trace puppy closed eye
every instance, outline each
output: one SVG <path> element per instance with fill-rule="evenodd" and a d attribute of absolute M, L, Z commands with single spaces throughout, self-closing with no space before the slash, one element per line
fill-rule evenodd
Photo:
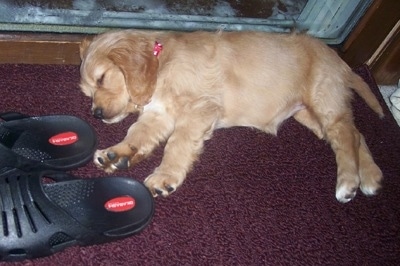
<path fill-rule="evenodd" d="M 103 84 L 104 82 L 105 72 L 101 77 L 97 79 L 96 83 L 98 87 L 101 87 Z"/>

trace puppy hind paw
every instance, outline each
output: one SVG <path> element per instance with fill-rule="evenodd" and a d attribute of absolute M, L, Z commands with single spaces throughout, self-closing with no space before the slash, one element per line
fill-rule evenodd
<path fill-rule="evenodd" d="M 374 165 L 370 165 L 370 166 L 367 170 L 369 171 L 363 171 L 360 173 L 361 177 L 361 181 L 360 188 L 364 195 L 368 196 L 372 196 L 378 194 L 381 189 L 381 183 L 383 179 L 383 175 L 381 170 L 380 170 L 378 166 Z"/>
<path fill-rule="evenodd" d="M 376 195 L 380 192 L 381 188 L 381 185 L 378 183 L 371 185 L 367 185 L 362 183 L 360 186 L 361 191 L 362 191 L 365 196 L 372 196 Z"/>
<path fill-rule="evenodd" d="M 346 203 L 352 200 L 356 195 L 358 188 L 359 187 L 363 194 L 367 196 L 372 196 L 378 194 L 381 188 L 380 182 L 366 182 L 363 179 L 359 185 L 355 184 L 348 184 L 344 183 L 338 186 L 337 185 L 336 193 L 336 197 L 339 202 Z"/>
<path fill-rule="evenodd" d="M 344 203 L 346 203 L 350 201 L 355 197 L 357 192 L 358 186 L 351 186 L 343 184 L 339 186 L 338 186 L 336 190 L 336 198 L 339 202 Z"/>

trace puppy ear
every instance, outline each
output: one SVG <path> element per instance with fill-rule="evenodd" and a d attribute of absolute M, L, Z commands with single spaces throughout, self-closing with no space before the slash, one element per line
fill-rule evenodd
<path fill-rule="evenodd" d="M 127 88 L 133 103 L 142 106 L 148 103 L 154 91 L 157 77 L 158 59 L 153 54 L 151 42 L 146 40 L 128 40 L 120 40 L 110 52 L 109 51 L 108 58 L 116 64 L 120 69 L 124 76 Z"/>
<path fill-rule="evenodd" d="M 89 46 L 91 42 L 91 41 L 85 38 L 80 44 L 79 47 L 81 61 L 82 60 L 85 58 L 87 49 Z"/>

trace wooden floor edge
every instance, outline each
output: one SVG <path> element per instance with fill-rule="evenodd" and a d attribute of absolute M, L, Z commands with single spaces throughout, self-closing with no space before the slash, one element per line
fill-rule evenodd
<path fill-rule="evenodd" d="M 79 45 L 84 38 L 91 38 L 93 35 L 75 34 L 51 34 L 13 33 L 0 32 L 0 64 L 63 64 L 80 65 L 79 49 Z"/>

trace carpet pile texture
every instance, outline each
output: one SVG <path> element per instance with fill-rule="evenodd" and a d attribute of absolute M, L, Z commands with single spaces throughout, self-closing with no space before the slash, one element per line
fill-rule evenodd
<path fill-rule="evenodd" d="M 272 136 L 250 128 L 234 128 L 217 130 L 212 139 L 206 142 L 204 151 L 183 186 L 168 198 L 157 198 L 155 215 L 151 224 L 139 234 L 119 241 L 89 247 L 72 247 L 48 257 L 13 263 L 9 265 L 341 265 L 400 265 L 400 130 L 381 97 L 374 80 L 366 66 L 360 66 L 354 70 L 365 79 L 379 99 L 385 110 L 386 118 L 380 119 L 356 94 L 353 101 L 356 125 L 364 135 L 375 160 L 384 173 L 383 188 L 378 196 L 366 197 L 359 190 L 355 199 L 348 204 L 340 204 L 335 197 L 336 169 L 334 154 L 329 145 L 292 119 L 287 120 L 280 129 L 277 136 Z M 0 65 L 0 112 L 17 111 L 31 115 L 68 114 L 83 118 L 95 128 L 99 139 L 99 148 L 106 148 L 122 140 L 129 126 L 137 118 L 132 115 L 119 124 L 106 125 L 92 117 L 90 113 L 91 102 L 79 90 L 79 66 L 33 65 L 10 65 Z M 126 176 L 142 181 L 161 162 L 162 146 L 150 158 L 131 169 L 111 174 L 115 176 Z M 107 176 L 91 163 L 71 172 L 83 178 Z"/>

